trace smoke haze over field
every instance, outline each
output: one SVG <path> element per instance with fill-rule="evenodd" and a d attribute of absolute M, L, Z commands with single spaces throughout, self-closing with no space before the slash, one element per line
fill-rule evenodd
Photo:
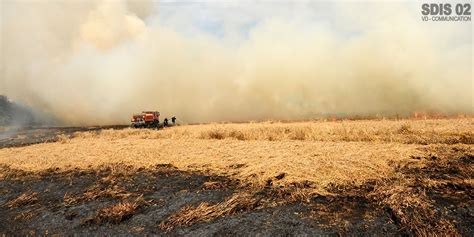
<path fill-rule="evenodd" d="M 180 3 L 136 1 L 12 1 L 1 1 L 1 58 L 0 93 L 61 119 L 68 125 L 127 123 L 131 114 L 146 109 L 159 110 L 165 116 L 175 115 L 187 122 L 264 119 L 303 119 L 328 114 L 366 115 L 377 114 L 406 114 L 417 111 L 432 111 L 446 113 L 473 113 L 472 54 L 472 22 L 422 22 L 420 3 L 367 2 L 315 3 Z"/>

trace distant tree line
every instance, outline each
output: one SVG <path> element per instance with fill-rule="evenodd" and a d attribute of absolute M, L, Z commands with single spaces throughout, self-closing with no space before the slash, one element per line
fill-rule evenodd
<path fill-rule="evenodd" d="M 16 103 L 10 100 L 4 95 L 0 95 L 0 126 L 13 126 L 36 125 L 51 124 L 56 122 L 51 121 L 47 121 L 43 115 L 41 115 L 33 109 L 27 106 Z"/>

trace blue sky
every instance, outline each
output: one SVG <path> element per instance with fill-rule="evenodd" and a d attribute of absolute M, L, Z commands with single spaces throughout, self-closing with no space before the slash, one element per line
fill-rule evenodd
<path fill-rule="evenodd" d="M 332 2 L 326 1 L 319 2 L 313 1 L 285 1 L 249 2 L 227 1 L 223 2 L 195 1 L 160 1 L 155 4 L 154 9 L 155 14 L 147 21 L 152 25 L 157 23 L 174 29 L 179 32 L 191 35 L 198 33 L 206 33 L 219 38 L 231 35 L 233 37 L 240 36 L 245 38 L 253 28 L 269 20 L 276 20 L 294 22 L 302 28 L 310 30 L 317 28 L 326 28 L 334 33 L 350 37 L 368 31 L 379 22 L 387 18 L 404 17 L 398 24 L 403 24 L 408 22 L 421 23 L 421 2 L 413 1 L 336 1 Z M 453 23 L 429 24 L 419 25 L 425 28 L 445 28 L 450 29 L 458 27 L 462 28 L 459 32 L 458 41 L 472 42 L 472 23 Z"/>

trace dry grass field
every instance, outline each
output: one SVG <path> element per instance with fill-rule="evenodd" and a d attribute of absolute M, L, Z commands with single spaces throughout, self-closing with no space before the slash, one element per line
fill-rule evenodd
<path fill-rule="evenodd" d="M 46 230 L 56 233 L 64 233 L 60 226 L 76 225 L 76 232 L 114 234 L 111 229 L 132 233 L 210 234 L 237 233 L 282 234 L 278 226 L 291 234 L 303 233 L 325 234 L 357 233 L 361 234 L 474 235 L 474 187 L 474 117 L 447 119 L 366 120 L 355 120 L 287 122 L 268 122 L 190 125 L 172 127 L 159 130 L 133 129 L 109 129 L 87 132 L 77 132 L 72 136 L 60 135 L 56 142 L 0 149 L 0 195 L 0 205 L 5 214 L 0 214 L 0 220 L 10 218 L 10 227 L 0 226 L 10 231 L 31 229 L 36 234 Z M 41 214 L 46 208 L 49 216 L 66 218 L 55 225 L 44 223 L 33 226 L 25 221 Z M 179 203 L 182 192 L 211 195 L 209 197 L 184 199 Z M 41 201 L 57 188 L 65 186 L 56 199 Z M 159 198 L 165 188 L 179 188 Z M 47 184 L 46 180 L 62 180 L 56 186 Z M 162 177 L 164 184 L 154 184 L 157 176 Z M 246 220 L 259 219 L 253 227 Z M 87 211 L 77 211 L 80 205 L 88 207 Z M 234 225 L 235 229 L 224 229 L 226 225 Z M 167 182 L 175 182 L 173 187 L 168 187 Z M 275 232 L 262 232 L 266 228 Z M 176 199 L 168 202 L 170 195 Z"/>

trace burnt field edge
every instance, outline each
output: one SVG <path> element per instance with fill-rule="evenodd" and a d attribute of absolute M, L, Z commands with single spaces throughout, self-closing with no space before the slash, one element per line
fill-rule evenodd
<path fill-rule="evenodd" d="M 130 125 L 108 125 L 104 126 L 97 126 L 75 127 L 53 127 L 29 126 L 17 128 L 13 128 L 12 130 L 8 130 L 4 132 L 4 136 L 0 136 L 0 148 L 21 147 L 37 144 L 43 143 L 47 143 L 56 142 L 60 139 L 60 135 L 71 137 L 73 136 L 75 132 L 99 132 L 105 129 L 121 129 L 128 128 Z"/>
<path fill-rule="evenodd" d="M 75 233 L 118 234 L 198 234 L 239 234 L 248 233 L 268 235 L 285 233 L 342 234 L 346 233 L 369 234 L 421 235 L 438 233 L 470 236 L 474 234 L 473 225 L 474 207 L 472 185 L 474 156 L 467 154 L 461 154 L 455 157 L 438 157 L 433 155 L 413 158 L 426 161 L 425 167 L 412 166 L 408 163 L 392 164 L 397 171 L 397 176 L 383 180 L 369 180 L 363 184 L 327 185 L 328 195 L 311 193 L 312 182 L 289 183 L 284 186 L 274 186 L 271 180 L 286 178 L 283 174 L 271 178 L 263 185 L 254 185 L 228 177 L 207 175 L 203 173 L 182 171 L 169 164 L 158 164 L 152 168 L 135 168 L 122 164 L 113 164 L 93 169 L 76 169 L 68 170 L 52 169 L 39 172 L 27 172 L 4 166 L 0 168 L 3 174 L 0 184 L 0 233 L 11 234 L 43 234 L 48 233 L 67 234 L 70 229 Z"/>

